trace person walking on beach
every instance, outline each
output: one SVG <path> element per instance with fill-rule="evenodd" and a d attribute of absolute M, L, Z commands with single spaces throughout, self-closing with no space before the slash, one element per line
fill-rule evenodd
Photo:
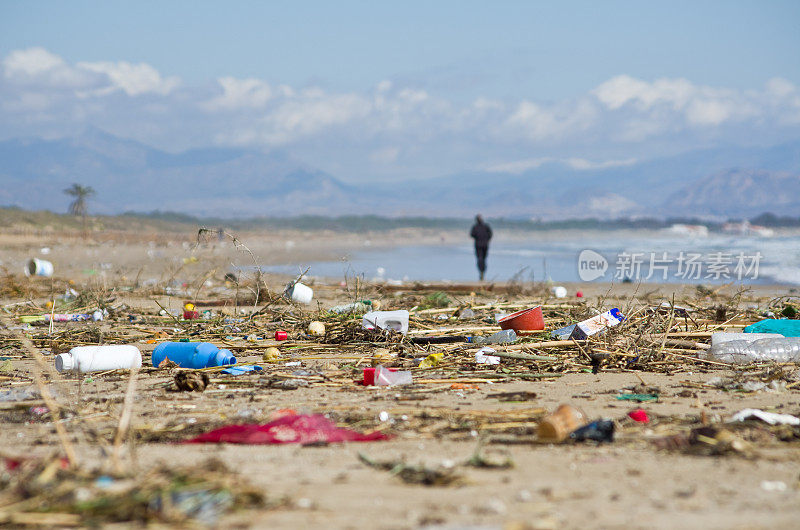
<path fill-rule="evenodd" d="M 480 281 L 484 280 L 486 268 L 486 259 L 488 252 L 488 248 L 489 242 L 492 237 L 492 231 L 489 225 L 484 222 L 482 216 L 478 214 L 475 219 L 475 223 L 472 227 L 470 234 L 475 243 L 475 252 L 477 260 L 477 266 L 479 271 Z"/>

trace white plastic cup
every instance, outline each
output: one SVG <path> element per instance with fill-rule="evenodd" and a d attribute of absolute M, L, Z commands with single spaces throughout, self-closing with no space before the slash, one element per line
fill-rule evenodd
<path fill-rule="evenodd" d="M 24 269 L 25 276 L 35 276 L 50 277 L 53 275 L 54 269 L 52 262 L 36 258 L 31 258 L 27 263 Z"/>
<path fill-rule="evenodd" d="M 306 304 L 306 305 L 310 304 L 313 298 L 313 289 L 301 283 L 298 282 L 293 284 L 288 284 L 285 293 L 292 300 L 298 303 Z"/>

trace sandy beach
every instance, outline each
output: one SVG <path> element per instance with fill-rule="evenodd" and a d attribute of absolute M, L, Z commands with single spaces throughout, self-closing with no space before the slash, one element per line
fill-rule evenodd
<path fill-rule="evenodd" d="M 135 344 L 145 356 L 130 407 L 130 435 L 121 461 L 133 474 L 220 459 L 234 479 L 253 486 L 275 505 L 219 513 L 219 527 L 445 528 L 674 528 L 677 520 L 685 528 L 794 528 L 800 512 L 800 432 L 797 427 L 775 428 L 759 422 L 728 423 L 736 411 L 754 408 L 800 416 L 800 373 L 797 365 L 738 367 L 702 362 L 689 347 L 631 364 L 620 349 L 596 374 L 581 350 L 537 350 L 534 338 L 525 352 L 558 355 L 558 363 L 503 360 L 494 379 L 475 379 L 474 346 L 414 346 L 405 342 L 337 343 L 304 334 L 309 320 L 323 319 L 329 328 L 343 325 L 326 313 L 331 306 L 361 297 L 380 301 L 385 309 L 412 309 L 411 335 L 426 330 L 487 334 L 499 330 L 492 315 L 507 308 L 544 304 L 546 330 L 561 326 L 567 318 L 591 315 L 591 309 L 617 307 L 631 315 L 645 315 L 647 308 L 666 302 L 690 308 L 693 322 L 670 321 L 671 330 L 740 330 L 778 299 L 796 293 L 791 285 L 759 285 L 743 291 L 733 284 L 700 291 L 694 284 L 567 284 L 568 299 L 555 299 L 544 285 L 473 284 L 435 287 L 449 296 L 444 308 L 426 309 L 430 288 L 412 284 L 394 288 L 342 278 L 318 278 L 307 281 L 316 291 L 313 305 L 299 306 L 277 299 L 255 320 L 223 328 L 222 318 L 244 318 L 253 307 L 230 300 L 250 298 L 255 284 L 243 276 L 239 290 L 224 282 L 229 268 L 333 259 L 368 240 L 374 245 L 398 245 L 409 239 L 432 245 L 459 234 L 417 230 L 375 234 L 305 233 L 297 231 L 237 234 L 237 240 L 212 236 L 197 241 L 196 234 L 94 234 L 88 242 L 75 234 L 0 236 L 0 261 L 10 274 L 2 280 L 4 370 L 0 376 L 0 391 L 36 387 L 37 363 L 20 342 L 20 333 L 30 338 L 46 364 L 43 377 L 60 407 L 60 419 L 81 466 L 92 470 L 107 466 L 130 378 L 126 370 L 97 374 L 57 374 L 51 370 L 53 354 L 79 344 Z M 327 415 L 338 424 L 362 432 L 378 430 L 393 437 L 384 441 L 313 445 L 178 445 L 174 443 L 227 424 L 268 422 L 284 409 Z M 170 391 L 176 368 L 152 368 L 149 355 L 160 340 L 208 340 L 232 348 L 239 363 L 260 363 L 265 372 L 232 378 L 215 371 L 205 392 Z M 44 405 L 40 398 L 0 403 L 0 446 L 5 457 L 45 458 L 64 449 L 49 412 L 31 412 Z M 581 408 L 589 418 L 614 419 L 617 435 L 612 443 L 539 443 L 535 431 L 542 418 L 564 402 Z M 94 297 L 113 310 L 104 321 L 20 326 L 18 316 L 48 312 L 47 304 L 70 288 Z M 363 464 L 358 453 L 377 461 L 397 461 L 456 472 L 460 479 L 449 486 L 406 483 L 395 474 Z M 363 367 L 381 363 L 412 371 L 417 382 L 410 387 L 378 387 L 355 384 Z M 160 309 L 179 311 L 186 300 L 216 300 L 214 322 L 175 322 Z M 684 436 L 701 426 L 731 433 L 737 443 L 670 446 L 666 439 Z M 53 260 L 55 277 L 26 279 L 20 273 L 26 260 L 34 256 Z M 258 307 L 280 292 L 291 276 L 265 275 Z M 463 466 L 480 449 L 482 455 L 514 463 L 508 468 Z M 446 360 L 439 368 L 414 368 L 414 357 L 444 351 Z M 719 381 L 782 383 L 748 391 Z M 618 398 L 628 392 L 657 395 L 657 400 L 638 403 Z M 525 401 L 502 401 L 496 394 L 520 391 L 531 393 Z M 277 362 L 265 363 L 261 357 L 269 345 L 282 350 Z M 536 378 L 502 377 L 510 368 L 543 374 Z M 651 423 L 637 423 L 626 415 L 638 408 L 646 410 Z M 275 380 L 306 380 L 291 390 L 275 387 Z M 287 329 L 291 337 L 281 344 L 272 339 L 276 329 Z M 476 307 L 472 320 L 458 319 L 460 308 Z M 611 348 L 610 338 L 587 343 L 587 348 Z M 11 522 L 9 506 L 0 505 L 0 516 Z M 713 317 L 720 306 L 727 310 L 717 322 Z M 692 340 L 708 344 L 708 333 Z"/>

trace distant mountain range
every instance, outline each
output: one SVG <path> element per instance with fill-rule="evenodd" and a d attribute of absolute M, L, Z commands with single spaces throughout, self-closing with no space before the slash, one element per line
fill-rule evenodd
<path fill-rule="evenodd" d="M 559 162 L 551 162 L 523 172 L 472 171 L 423 181 L 349 184 L 278 151 L 266 153 L 254 150 L 214 148 L 199 149 L 173 154 L 94 130 L 66 140 L 14 139 L 0 142 L 0 205 L 14 205 L 29 209 L 64 211 L 69 199 L 61 191 L 73 182 L 94 186 L 97 193 L 90 203 L 90 211 L 107 214 L 128 211 L 175 211 L 202 217 L 231 217 L 364 214 L 468 217 L 479 211 L 486 215 L 546 219 L 576 217 L 661 216 L 730 217 L 755 215 L 767 211 L 782 215 L 797 215 L 800 208 L 800 141 L 766 148 L 730 147 L 695 151 L 666 158 L 638 162 L 624 166 L 581 170 Z"/>

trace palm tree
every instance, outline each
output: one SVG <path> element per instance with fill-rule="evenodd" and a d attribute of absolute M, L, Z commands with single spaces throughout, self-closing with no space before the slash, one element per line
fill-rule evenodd
<path fill-rule="evenodd" d="M 95 190 L 90 186 L 85 186 L 75 183 L 63 192 L 75 199 L 69 204 L 69 213 L 73 215 L 81 217 L 84 236 L 85 238 L 87 234 L 87 226 L 86 222 L 87 214 L 87 199 L 91 196 L 95 194 Z"/>

